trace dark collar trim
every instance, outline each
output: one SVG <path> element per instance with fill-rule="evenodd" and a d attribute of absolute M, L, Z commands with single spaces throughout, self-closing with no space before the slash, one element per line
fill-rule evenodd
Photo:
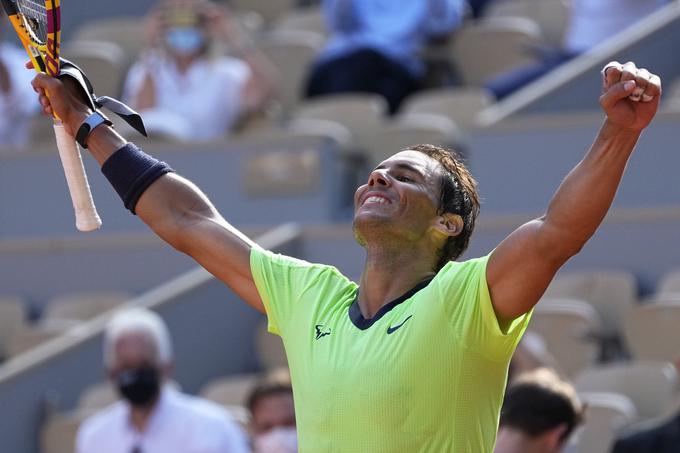
<path fill-rule="evenodd" d="M 377 313 L 371 318 L 365 318 L 361 312 L 358 302 L 358 292 L 349 308 L 348 314 L 352 323 L 360 330 L 365 330 L 370 327 L 387 313 L 401 303 L 410 298 L 419 291 L 427 286 L 431 282 L 434 277 L 431 277 L 423 281 L 401 296 L 391 301 L 379 309 Z"/>

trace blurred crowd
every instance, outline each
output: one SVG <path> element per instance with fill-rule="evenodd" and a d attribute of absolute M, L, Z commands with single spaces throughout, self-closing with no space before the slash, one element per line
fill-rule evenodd
<path fill-rule="evenodd" d="M 229 2 L 202 0 L 160 0 L 149 12 L 143 27 L 144 33 L 124 69 L 126 73 L 118 93 L 97 93 L 121 97 L 142 114 L 152 136 L 177 141 L 212 141 L 227 137 L 255 118 L 272 115 L 281 106 L 276 102 L 289 97 L 311 98 L 340 93 L 376 93 L 385 99 L 390 114 L 395 114 L 407 97 L 424 89 L 464 85 L 468 83 L 456 67 L 467 63 L 432 58 L 438 50 L 456 41 L 458 31 L 470 24 L 484 23 L 487 14 L 522 2 L 518 0 L 412 0 L 397 2 L 374 0 L 320 0 L 307 7 L 309 17 L 319 21 L 317 36 L 298 36 L 307 45 L 322 35 L 322 40 L 315 55 L 299 69 L 303 75 L 300 87 L 292 88 L 284 81 L 288 76 L 277 60 L 279 56 L 263 51 L 263 42 L 285 35 L 284 30 L 264 30 L 249 16 L 231 8 Z M 561 41 L 536 43 L 531 60 L 535 63 L 484 75 L 485 80 L 475 82 L 497 100 L 504 97 L 565 62 L 600 44 L 603 38 L 623 30 L 671 0 L 573 0 L 568 2 L 568 17 Z M 0 131 L 0 148 L 29 148 L 38 134 L 33 117 L 38 113 L 37 102 L 28 83 L 32 76 L 24 67 L 25 56 L 15 45 L 5 41 L 0 48 L 0 111 L 11 118 Z M 65 57 L 83 41 L 81 36 L 63 44 Z M 489 58 L 480 47 L 478 59 Z M 297 88 L 301 93 L 286 93 Z"/>

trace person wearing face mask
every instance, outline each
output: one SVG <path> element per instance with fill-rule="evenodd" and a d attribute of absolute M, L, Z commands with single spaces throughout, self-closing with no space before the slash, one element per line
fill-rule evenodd
<path fill-rule="evenodd" d="M 168 383 L 172 367 L 172 352 L 168 331 L 160 317 L 154 313 L 143 309 L 132 309 L 120 313 L 112 319 L 106 329 L 104 341 L 104 360 L 109 378 L 118 391 L 122 399 L 86 420 L 79 429 L 76 441 L 76 453 L 182 453 L 198 451 L 206 453 L 244 453 L 249 451 L 245 434 L 223 408 L 211 402 L 181 393 Z"/>
<path fill-rule="evenodd" d="M 297 438 L 295 414 L 292 386 L 288 369 L 281 369 L 270 373 L 251 391 L 246 404 L 251 414 L 250 431 L 253 441 L 253 453 L 297 453 Z"/>
<path fill-rule="evenodd" d="M 226 9 L 202 0 L 165 0 L 151 12 L 146 26 L 148 47 L 128 72 L 123 96 L 130 105 L 141 113 L 150 134 L 182 141 L 210 141 L 226 136 L 243 116 L 260 111 L 273 95 L 275 86 L 275 69 L 230 18 Z M 232 56 L 215 55 L 214 49 L 220 45 L 226 47 Z"/>

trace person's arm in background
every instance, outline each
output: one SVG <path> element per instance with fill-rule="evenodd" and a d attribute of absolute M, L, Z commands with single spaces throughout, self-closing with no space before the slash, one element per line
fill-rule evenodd
<path fill-rule="evenodd" d="M 520 227 L 508 236 L 491 254 L 487 268 L 487 280 L 496 314 L 501 323 L 512 320 L 531 310 L 540 299 L 559 268 L 571 257 L 578 253 L 600 225 L 612 204 L 628 161 L 643 130 L 652 120 L 658 108 L 661 92 L 660 78 L 643 69 L 637 69 L 633 63 L 611 63 L 603 77 L 603 92 L 599 102 L 608 117 L 586 156 L 566 177 L 552 199 L 545 215 Z M 628 97 L 639 90 L 641 101 L 636 103 Z"/>
<path fill-rule="evenodd" d="M 173 173 L 164 173 L 143 191 L 133 210 L 157 235 L 176 249 L 192 257 L 207 270 L 226 284 L 245 301 L 259 311 L 264 312 L 263 304 L 253 281 L 250 265 L 250 251 L 256 244 L 231 225 L 222 217 L 204 194 L 193 183 Z M 45 115 L 56 114 L 62 119 L 67 132 L 72 136 L 91 112 L 87 106 L 78 99 L 78 88 L 40 73 L 33 79 L 33 87 L 39 94 L 39 100 Z M 110 127 L 103 124 L 94 129 L 87 139 L 88 149 L 101 166 L 117 160 L 111 157 L 138 155 L 125 140 Z M 127 170 L 134 171 L 141 160 L 135 158 L 135 163 L 117 171 L 128 178 Z M 45 93 L 51 93 L 49 99 Z"/>
<path fill-rule="evenodd" d="M 161 47 L 162 33 L 162 21 L 161 17 L 162 13 L 160 8 L 155 8 L 148 14 L 144 28 L 144 32 L 146 44 L 142 51 L 138 60 L 129 71 L 125 84 L 124 94 L 124 98 L 135 110 L 142 111 L 156 107 L 156 89 L 151 67 L 154 63 L 154 53 Z"/>

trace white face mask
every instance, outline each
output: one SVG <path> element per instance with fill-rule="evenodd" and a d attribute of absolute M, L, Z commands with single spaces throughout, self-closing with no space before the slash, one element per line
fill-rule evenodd
<path fill-rule="evenodd" d="M 205 37 L 201 29 L 194 27 L 177 27 L 167 30 L 165 37 L 166 43 L 173 52 L 185 56 L 192 55 L 198 53 L 203 47 L 205 43 Z"/>
<path fill-rule="evenodd" d="M 256 436 L 254 442 L 254 453 L 297 453 L 297 438 L 296 429 L 293 427 L 277 427 L 263 434 Z"/>

